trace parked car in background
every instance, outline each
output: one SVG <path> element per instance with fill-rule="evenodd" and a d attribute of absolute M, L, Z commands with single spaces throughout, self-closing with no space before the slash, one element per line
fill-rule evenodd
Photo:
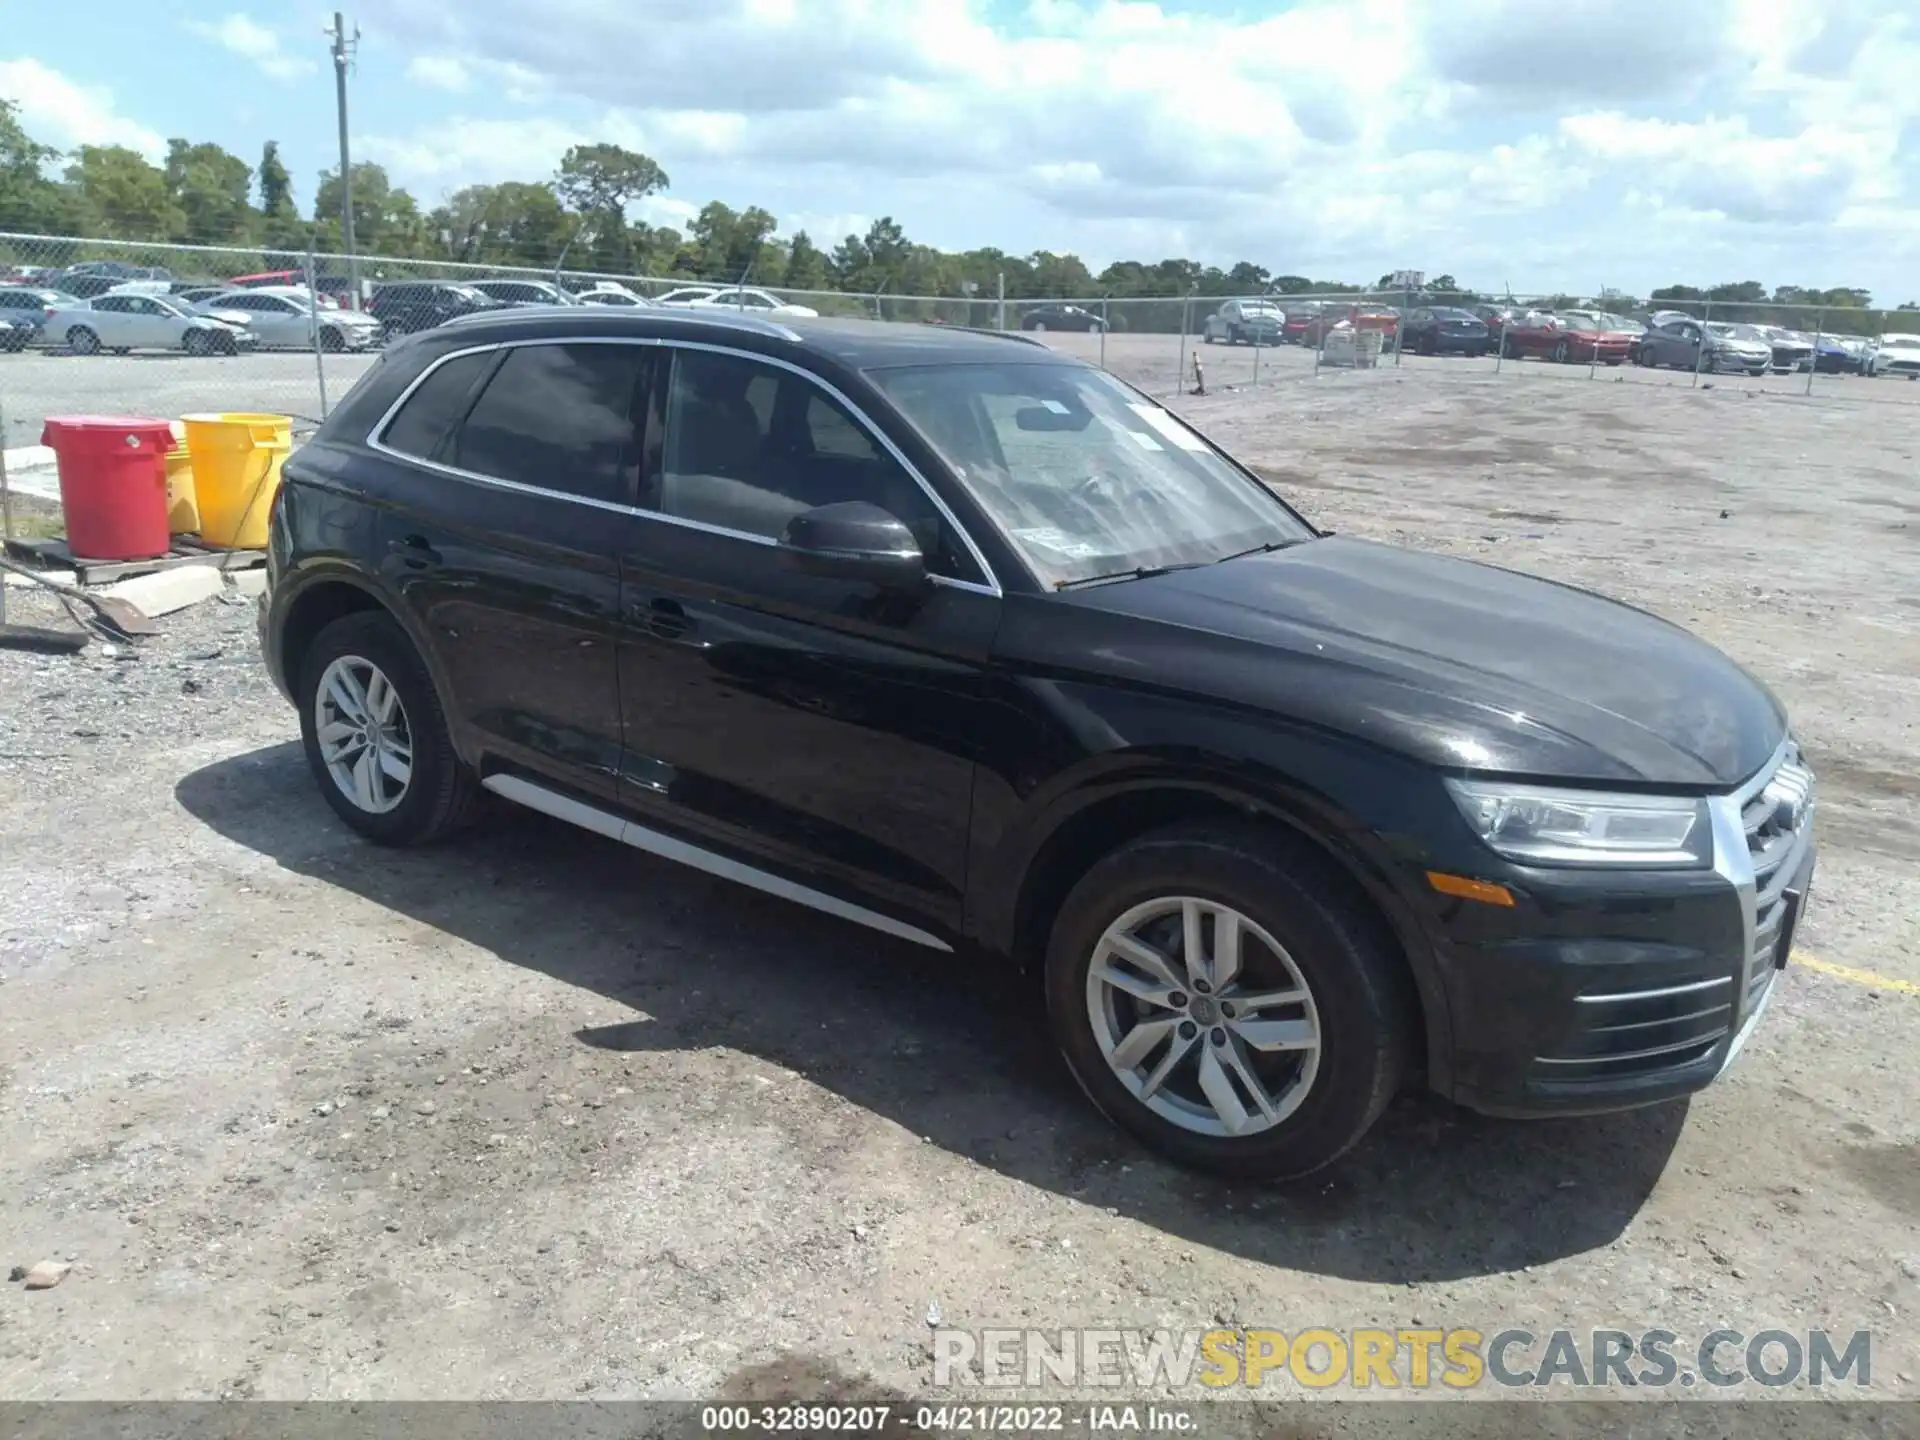
<path fill-rule="evenodd" d="M 764 290 L 742 287 L 730 287 L 713 290 L 701 297 L 688 302 L 689 308 L 722 307 L 731 310 L 771 317 L 816 318 L 819 312 L 810 307 L 782 299 Z"/>
<path fill-rule="evenodd" d="M 97 296 L 107 294 L 126 282 L 121 276 L 85 272 L 76 274 L 64 274 L 57 288 L 76 297 L 89 300 Z"/>
<path fill-rule="evenodd" d="M 0 353 L 16 353 L 26 348 L 34 333 L 33 328 L 0 315 Z"/>
<path fill-rule="evenodd" d="M 105 294 L 69 307 L 60 307 L 46 317 L 45 336 L 49 343 L 64 345 L 78 355 L 93 355 L 104 349 L 122 354 L 135 349 L 181 350 L 192 356 L 232 355 L 255 346 L 255 336 L 242 325 L 195 312 L 171 297 L 139 294 Z"/>
<path fill-rule="evenodd" d="M 1468 307 L 1469 312 L 1487 326 L 1490 348 L 1498 349 L 1503 331 L 1515 316 L 1524 312 L 1511 305 L 1483 303 Z"/>
<path fill-rule="evenodd" d="M 1399 311 L 1391 307 L 1363 303 L 1322 302 L 1316 314 L 1302 329 L 1301 340 L 1304 345 L 1320 346 L 1329 330 L 1343 322 L 1358 330 L 1380 331 L 1385 345 L 1391 345 L 1399 330 L 1400 318 Z"/>
<path fill-rule="evenodd" d="M 217 296 L 228 293 L 231 287 L 221 284 L 189 286 L 174 292 L 175 298 L 190 306 L 197 306 Z"/>
<path fill-rule="evenodd" d="M 694 313 L 508 309 L 394 346 L 289 460 L 273 514 L 259 627 L 264 668 L 293 705 L 312 782 L 339 822 L 376 845 L 416 846 L 457 832 L 487 795 L 903 941 L 1013 966 L 1018 994 L 1093 1104 L 1142 1143 L 1183 1164 L 1238 1177 L 1299 1177 L 1348 1152 L 1409 1082 L 1497 1115 L 1583 1115 L 1681 1098 L 1721 1077 L 1767 1012 L 1815 877 L 1814 782 L 1779 700 L 1744 668 L 1677 625 L 1569 582 L 1323 532 L 1235 460 L 1135 388 L 1028 338 L 925 325 L 794 326 L 707 306 Z M 814 987 L 846 983 L 847 965 L 794 957 Z M 791 1042 L 825 1059 L 846 1051 L 825 1031 Z M 714 983 L 687 965 L 685 991 Z"/>
<path fill-rule="evenodd" d="M 312 296 L 302 287 L 272 288 L 230 290 L 201 303 L 201 313 L 224 315 L 238 314 L 263 348 L 311 350 L 317 337 L 321 349 L 332 352 L 366 350 L 380 344 L 382 324 L 375 316 L 341 308 L 316 307 Z"/>
<path fill-rule="evenodd" d="M 1265 298 L 1227 300 L 1204 321 L 1201 337 L 1204 343 L 1247 344 L 1275 346 L 1283 343 L 1285 316 L 1278 304 Z"/>
<path fill-rule="evenodd" d="M 432 328 L 454 318 L 499 308 L 497 302 L 470 285 L 433 281 L 386 282 L 376 287 L 367 307 L 367 313 L 379 321 L 386 336 L 397 336 Z"/>
<path fill-rule="evenodd" d="M 1772 368 L 1780 374 L 1812 369 L 1814 348 L 1812 337 L 1784 327 L 1764 325 L 1750 327 L 1757 337 L 1768 343 L 1772 353 Z"/>
<path fill-rule="evenodd" d="M 577 297 L 549 282 L 507 279 L 467 281 L 473 289 L 500 303 L 508 305 L 571 305 L 579 303 Z"/>
<path fill-rule="evenodd" d="M 32 286 L 0 286 L 0 316 L 13 322 L 17 330 L 26 330 L 22 345 L 38 343 L 43 339 L 48 316 L 53 310 L 83 305 L 81 298 L 52 288 Z"/>
<path fill-rule="evenodd" d="M 1668 367 L 1714 373 L 1731 372 L 1763 374 L 1772 366 L 1772 346 L 1760 337 L 1736 334 L 1738 330 L 1752 328 L 1705 322 L 1683 315 L 1662 324 L 1652 325 L 1640 340 L 1639 363 L 1652 368 Z"/>
<path fill-rule="evenodd" d="M 1099 315 L 1080 306 L 1062 303 L 1036 306 L 1024 312 L 1020 318 L 1020 328 L 1031 332 L 1064 331 L 1096 333 L 1105 328 L 1105 323 Z"/>
<path fill-rule="evenodd" d="M 1310 301 L 1281 303 L 1283 317 L 1282 334 L 1283 343 L 1300 344 L 1304 342 L 1305 333 L 1319 313 L 1319 303 Z"/>
<path fill-rule="evenodd" d="M 1920 379 L 1920 335 L 1908 333 L 1893 333 L 1882 335 L 1869 360 L 1868 374 L 1876 377 L 1888 375 L 1903 376 L 1911 380 Z"/>
<path fill-rule="evenodd" d="M 1449 307 L 1418 307 L 1407 312 L 1401 331 L 1402 349 L 1426 355 L 1459 354 L 1476 357 L 1486 354 L 1491 344 L 1489 328 L 1485 322 L 1465 309 Z"/>
<path fill-rule="evenodd" d="M 575 297 L 578 304 L 619 308 L 652 308 L 656 303 L 623 288 L 606 288 L 578 292 Z"/>
<path fill-rule="evenodd" d="M 1502 336 L 1503 354 L 1515 360 L 1529 355 L 1561 363 L 1599 363 L 1615 365 L 1626 364 L 1638 336 L 1615 328 L 1597 312 L 1573 311 L 1554 313 L 1530 311 L 1505 326 Z"/>
<path fill-rule="evenodd" d="M 1864 337 L 1822 335 L 1816 337 L 1814 349 L 1815 368 L 1819 373 L 1864 375 L 1868 374 L 1873 348 L 1872 342 Z"/>
<path fill-rule="evenodd" d="M 707 298 L 717 292 L 720 287 L 708 285 L 692 285 L 672 289 L 654 298 L 654 303 L 658 305 L 676 307 L 689 305 Z"/>

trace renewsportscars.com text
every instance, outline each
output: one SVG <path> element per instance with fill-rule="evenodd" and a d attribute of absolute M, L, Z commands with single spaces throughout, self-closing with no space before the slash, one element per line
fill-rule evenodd
<path fill-rule="evenodd" d="M 941 1387 L 1171 1387 L 1393 1390 L 1560 1387 L 1602 1389 L 1870 1386 L 1872 1338 L 1869 1332 L 1716 1329 L 1694 1339 L 1664 1329 L 1591 1331 L 1417 1327 L 1396 1329 L 1312 1327 L 1292 1332 L 1260 1328 L 1197 1331 L 942 1329 L 933 1332 L 933 1382 Z"/>

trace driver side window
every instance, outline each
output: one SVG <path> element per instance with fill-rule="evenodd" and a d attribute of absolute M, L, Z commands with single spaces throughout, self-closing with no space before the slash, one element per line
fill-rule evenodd
<path fill-rule="evenodd" d="M 744 356 L 688 349 L 675 352 L 666 401 L 664 448 L 656 492 L 642 502 L 662 515 L 777 541 L 794 517 L 819 505 L 864 500 L 891 512 L 915 533 L 931 573 L 973 582 L 982 578 L 925 489 L 845 407 L 804 376 Z"/>

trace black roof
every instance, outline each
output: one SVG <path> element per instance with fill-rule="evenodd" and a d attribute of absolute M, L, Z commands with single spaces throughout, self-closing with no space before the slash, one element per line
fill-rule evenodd
<path fill-rule="evenodd" d="M 802 349 L 822 354 L 853 370 L 925 364 L 1038 363 L 1077 364 L 1081 362 L 1020 335 L 952 326 L 856 319 L 761 316 L 705 307 L 698 310 L 671 307 L 625 308 L 568 305 L 523 307 L 469 314 L 438 327 L 435 333 L 448 339 L 496 341 L 569 336 L 705 339 L 718 343 L 742 344 L 777 355 L 784 349 Z"/>

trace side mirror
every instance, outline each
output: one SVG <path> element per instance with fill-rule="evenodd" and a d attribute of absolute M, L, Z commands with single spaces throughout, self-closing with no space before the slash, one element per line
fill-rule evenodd
<path fill-rule="evenodd" d="M 929 583 L 922 548 L 905 523 L 881 507 L 865 501 L 845 501 L 817 507 L 792 517 L 780 540 L 780 556 L 789 567 L 809 575 L 870 583 L 888 590 L 919 590 Z"/>

